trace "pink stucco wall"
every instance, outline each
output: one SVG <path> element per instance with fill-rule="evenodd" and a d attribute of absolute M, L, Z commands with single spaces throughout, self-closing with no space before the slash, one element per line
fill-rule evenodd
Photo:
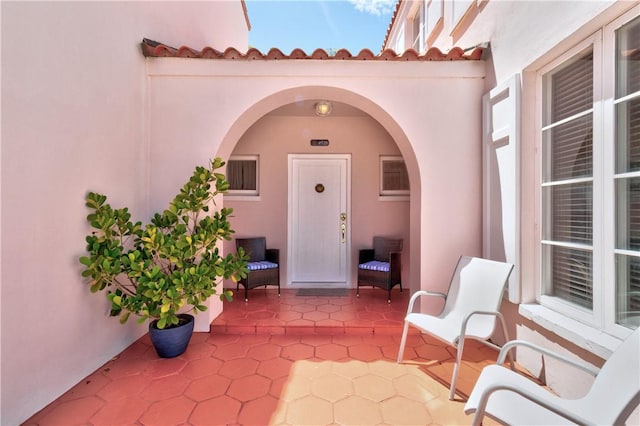
<path fill-rule="evenodd" d="M 90 294 L 80 275 L 78 257 L 83 254 L 87 231 L 84 196 L 89 190 L 105 192 L 114 206 L 129 206 L 135 219 L 149 219 L 149 154 L 146 65 L 139 46 L 143 36 L 175 44 L 247 47 L 248 31 L 241 2 L 133 2 L 1 2 L 2 54 L 1 273 L 1 425 L 14 425 L 22 422 L 137 339 L 147 328 L 132 321 L 124 327 L 109 315 L 105 296 Z"/>
<path fill-rule="evenodd" d="M 165 205 L 168 191 L 179 186 L 179 177 L 187 171 L 187 165 L 204 161 L 213 153 L 227 158 L 252 126 L 265 115 L 284 105 L 300 100 L 321 99 L 345 103 L 365 112 L 387 132 L 405 160 L 411 181 L 409 216 L 410 243 L 406 246 L 410 269 L 404 281 L 412 291 L 424 287 L 446 290 L 453 265 L 461 254 L 479 255 L 481 251 L 481 185 L 480 104 L 469 99 L 479 99 L 482 92 L 484 69 L 483 62 L 432 62 L 288 61 L 219 61 L 168 59 L 160 59 L 149 61 L 151 100 L 151 143 L 150 200 L 152 205 Z M 351 76 L 368 75 L 366 79 Z"/>

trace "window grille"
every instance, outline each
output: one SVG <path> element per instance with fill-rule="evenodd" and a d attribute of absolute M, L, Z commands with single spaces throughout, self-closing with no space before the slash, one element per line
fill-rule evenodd
<path fill-rule="evenodd" d="M 380 195 L 409 195 L 409 179 L 405 164 L 401 157 L 389 156 L 381 156 L 380 172 L 381 174 L 380 183 L 381 181 Z"/>

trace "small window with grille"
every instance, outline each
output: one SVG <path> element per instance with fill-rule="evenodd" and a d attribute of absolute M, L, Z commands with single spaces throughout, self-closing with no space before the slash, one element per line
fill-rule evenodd
<path fill-rule="evenodd" d="M 236 196 L 259 196 L 259 157 L 256 155 L 246 155 L 244 156 L 231 156 L 227 163 L 226 176 L 230 186 L 227 195 Z"/>
<path fill-rule="evenodd" d="M 408 175 L 404 161 L 401 156 L 380 156 L 380 196 L 408 196 L 410 192 Z"/>

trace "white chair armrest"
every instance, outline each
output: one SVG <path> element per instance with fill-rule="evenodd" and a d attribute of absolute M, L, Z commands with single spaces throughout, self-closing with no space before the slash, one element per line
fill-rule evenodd
<path fill-rule="evenodd" d="M 498 317 L 502 315 L 500 312 L 496 311 L 473 311 L 467 315 L 463 322 L 463 324 L 467 324 L 465 323 L 474 315 L 483 315 L 498 316 Z"/>
<path fill-rule="evenodd" d="M 461 330 L 459 336 L 465 336 L 466 332 L 467 324 L 473 315 L 485 315 L 494 316 L 501 320 L 504 324 L 504 319 L 501 313 L 497 311 L 473 311 L 466 316 L 463 320 L 461 326 Z M 504 339 L 508 338 L 506 335 Z M 496 345 L 491 345 L 494 346 Z"/>
<path fill-rule="evenodd" d="M 569 420 L 577 424 L 586 425 L 591 425 L 591 422 L 573 413 L 567 412 L 566 408 L 554 403 L 553 398 L 545 399 L 531 393 L 525 389 L 506 384 L 495 384 L 485 388 L 482 392 L 472 423 L 473 426 L 480 426 L 485 415 L 486 405 L 491 394 L 497 391 L 510 391 L 516 393 L 529 400 L 560 416 Z M 470 409 L 465 409 L 466 414 L 470 414 L 474 410 Z M 550 392 L 549 396 L 553 396 Z"/>
<path fill-rule="evenodd" d="M 497 364 L 502 364 L 504 361 L 509 351 L 513 348 L 519 346 L 523 346 L 564 362 L 590 374 L 595 377 L 599 373 L 600 369 L 589 364 L 572 359 L 530 342 L 522 340 L 512 340 L 503 345 L 497 360 Z"/>
<path fill-rule="evenodd" d="M 408 305 L 407 314 L 411 313 L 413 310 L 413 306 L 415 302 L 419 297 L 424 296 L 428 296 L 445 298 L 446 300 L 447 295 L 442 293 L 426 291 L 427 290 L 422 290 L 415 292 L 411 297 Z"/>

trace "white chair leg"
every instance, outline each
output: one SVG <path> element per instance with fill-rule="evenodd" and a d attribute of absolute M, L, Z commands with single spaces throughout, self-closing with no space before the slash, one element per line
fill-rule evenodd
<path fill-rule="evenodd" d="M 482 421 L 484 417 L 484 415 L 480 415 L 476 412 L 474 415 L 472 422 L 472 426 L 482 426 Z"/>
<path fill-rule="evenodd" d="M 402 336 L 398 354 L 397 363 L 401 363 L 405 347 L 409 324 L 405 319 L 404 324 L 403 332 Z"/>
<path fill-rule="evenodd" d="M 451 383 L 450 387 L 449 400 L 454 400 L 456 387 L 457 378 L 461 362 L 464 344 L 465 338 L 462 336 L 459 341 L 457 349 L 456 359 L 452 376 Z"/>
<path fill-rule="evenodd" d="M 504 340 L 505 338 L 505 343 L 510 341 L 507 328 L 506 323 L 502 314 L 498 313 L 497 317 L 501 324 Z M 513 354 L 510 350 L 508 354 L 511 370 L 515 372 L 515 366 L 514 361 Z"/>

